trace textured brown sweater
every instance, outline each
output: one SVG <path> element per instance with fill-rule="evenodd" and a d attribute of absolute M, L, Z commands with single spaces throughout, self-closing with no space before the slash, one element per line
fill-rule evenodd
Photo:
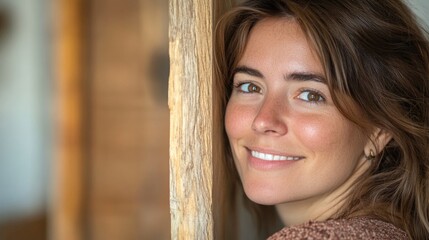
<path fill-rule="evenodd" d="M 382 240 L 399 240 L 408 239 L 406 233 L 402 230 L 389 223 L 384 222 L 379 220 L 367 217 L 354 217 L 356 218 L 333 220 L 329 220 L 321 222 L 311 222 L 296 226 L 290 227 L 286 227 L 268 238 L 269 240 L 292 239 L 323 240 L 327 239 L 334 240 L 351 240 L 360 239 L 367 240 L 371 239 Z"/>

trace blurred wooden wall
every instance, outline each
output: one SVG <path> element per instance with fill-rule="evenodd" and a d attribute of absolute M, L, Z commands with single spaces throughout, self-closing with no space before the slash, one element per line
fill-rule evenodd
<path fill-rule="evenodd" d="M 55 172 L 54 208 L 51 217 L 51 238 L 64 240 L 99 239 L 105 240 L 170 239 L 170 224 L 168 186 L 168 155 L 169 117 L 167 103 L 168 59 L 168 2 L 164 0 L 153 1 L 149 0 L 61 0 L 55 11 L 61 20 L 56 28 L 57 42 L 56 53 L 59 90 L 59 153 L 57 157 Z"/>
<path fill-rule="evenodd" d="M 87 112 L 89 124 L 87 128 L 89 135 L 88 148 L 88 171 L 87 208 L 88 220 L 87 233 L 90 240 L 169 239 L 168 166 L 168 140 L 169 118 L 166 97 L 167 93 L 168 61 L 168 41 L 167 37 L 168 5 L 165 0 L 92 0 L 89 7 L 88 76 L 87 94 L 88 98 Z"/>

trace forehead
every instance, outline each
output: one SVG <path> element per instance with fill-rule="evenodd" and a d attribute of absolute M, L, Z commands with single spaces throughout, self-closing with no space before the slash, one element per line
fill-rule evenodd
<path fill-rule="evenodd" d="M 305 35 L 301 27 L 298 23 L 295 18 L 277 17 L 269 17 L 259 20 L 255 25 L 252 30 L 250 34 L 257 32 L 257 34 L 265 34 L 265 36 L 276 37 L 280 38 L 289 37 L 295 38 L 295 40 L 301 40 Z"/>
<path fill-rule="evenodd" d="M 291 71 L 305 71 L 314 72 L 324 76 L 322 65 L 313 47 L 309 42 L 305 33 L 295 19 L 291 18 L 267 18 L 258 22 L 253 28 L 249 34 L 243 54 L 240 59 L 238 65 L 247 65 L 252 67 L 256 67 L 269 70 L 273 70 L 273 66 L 279 66 L 283 72 L 285 74 Z"/>

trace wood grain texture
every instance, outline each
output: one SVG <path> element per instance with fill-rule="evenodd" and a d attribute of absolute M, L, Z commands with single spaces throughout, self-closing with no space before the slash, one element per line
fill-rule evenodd
<path fill-rule="evenodd" d="M 213 78 L 212 59 L 212 31 L 213 27 L 212 18 L 212 0 L 170 0 L 170 27 L 169 31 L 170 51 L 169 105 L 170 109 L 170 195 L 171 229 L 172 239 L 213 239 L 212 194 L 213 169 L 212 164 L 212 82 Z"/>

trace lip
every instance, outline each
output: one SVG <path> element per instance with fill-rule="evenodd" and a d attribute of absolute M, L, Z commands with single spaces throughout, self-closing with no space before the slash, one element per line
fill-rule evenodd
<path fill-rule="evenodd" d="M 306 158 L 303 156 L 297 155 L 277 152 L 275 151 L 257 148 L 248 148 L 246 147 L 248 155 L 248 159 L 249 165 L 253 168 L 261 170 L 272 170 L 294 164 L 295 163 Z"/>

